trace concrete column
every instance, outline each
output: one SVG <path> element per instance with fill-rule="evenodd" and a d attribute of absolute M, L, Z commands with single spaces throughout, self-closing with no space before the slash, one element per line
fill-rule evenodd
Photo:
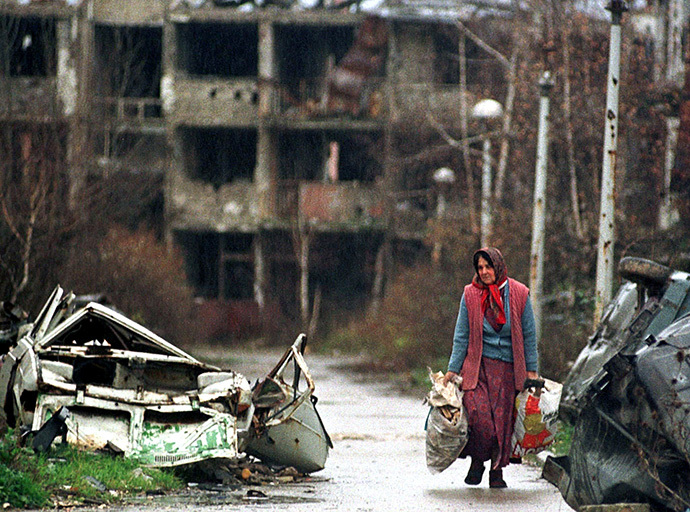
<path fill-rule="evenodd" d="M 65 114 L 69 116 L 70 122 L 67 156 L 70 168 L 69 205 L 75 211 L 79 206 L 79 195 L 83 188 L 86 175 L 86 159 L 93 153 L 88 136 L 93 94 L 93 82 L 92 78 L 94 57 L 93 0 L 88 0 L 69 22 L 59 22 L 58 27 L 58 86 Z M 70 48 L 75 48 L 76 55 L 70 52 Z M 65 76 L 59 77 L 62 72 Z M 75 83 L 69 83 L 73 79 Z"/>
<path fill-rule="evenodd" d="M 277 189 L 277 183 L 276 138 L 269 126 L 271 116 L 276 107 L 273 83 L 277 73 L 275 58 L 275 29 L 271 20 L 261 20 L 259 24 L 258 37 L 258 56 L 259 118 L 257 140 L 257 150 L 256 165 L 254 175 L 255 189 L 258 200 L 258 215 L 260 220 L 269 219 L 275 216 L 275 208 Z M 263 314 L 265 308 L 266 296 L 267 269 L 264 236 L 259 228 L 254 240 L 254 298 Z"/>
<path fill-rule="evenodd" d="M 276 180 L 276 144 L 275 135 L 269 127 L 269 120 L 274 108 L 274 97 L 272 84 L 276 77 L 274 26 L 270 20 L 262 20 L 259 24 L 259 53 L 258 57 L 259 79 L 259 121 L 257 137 L 257 151 L 256 166 L 254 174 L 255 188 L 258 199 L 259 219 L 272 218 L 275 214 Z"/>
<path fill-rule="evenodd" d="M 166 14 L 163 25 L 162 36 L 162 52 L 160 92 L 162 105 L 164 116 L 168 119 L 174 115 L 175 95 L 174 80 L 175 82 L 175 65 L 177 53 L 177 35 L 175 25 Z"/>
<path fill-rule="evenodd" d="M 166 122 L 167 142 L 169 149 L 164 182 L 164 222 L 165 236 L 168 246 L 172 247 L 174 239 L 170 224 L 172 207 L 171 203 L 174 189 L 175 177 L 182 172 L 184 164 L 182 142 L 176 132 L 175 115 L 175 87 L 177 44 L 177 37 L 175 25 L 170 19 L 166 10 L 163 22 L 161 76 L 160 91 L 163 115 Z"/>
<path fill-rule="evenodd" d="M 76 39 L 78 35 L 78 19 L 76 16 L 66 20 L 58 20 L 56 29 L 57 35 L 57 90 L 62 109 L 62 114 L 69 117 L 75 113 L 78 96 L 77 71 L 77 63 L 74 55 L 69 51 L 72 45 L 72 41 Z"/>

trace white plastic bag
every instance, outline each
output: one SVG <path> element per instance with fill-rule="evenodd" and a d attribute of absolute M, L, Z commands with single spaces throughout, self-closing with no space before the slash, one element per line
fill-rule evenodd
<path fill-rule="evenodd" d="M 462 393 L 457 382 L 451 382 L 443 386 L 443 373 L 439 372 L 433 374 L 430 370 L 429 375 L 433 385 L 425 401 L 431 405 L 426 426 L 426 459 L 427 467 L 432 474 L 436 474 L 446 470 L 458 457 L 468 440 L 468 421 L 462 403 Z"/>
<path fill-rule="evenodd" d="M 517 395 L 515 402 L 515 424 L 512 439 L 512 458 L 519 458 L 527 454 L 535 454 L 544 450 L 553 442 L 558 429 L 558 406 L 561 398 L 562 384 L 544 378 L 544 388 L 528 387 Z"/>

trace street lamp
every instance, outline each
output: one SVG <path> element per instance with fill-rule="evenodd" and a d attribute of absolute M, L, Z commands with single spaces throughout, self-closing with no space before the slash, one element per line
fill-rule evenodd
<path fill-rule="evenodd" d="M 550 72 L 546 70 L 539 81 L 540 93 L 539 121 L 537 143 L 537 154 L 535 176 L 530 264 L 530 285 L 538 344 L 541 340 L 542 324 L 543 270 L 544 260 L 546 201 L 546 190 L 548 159 L 550 99 L 549 95 L 554 83 Z"/>
<path fill-rule="evenodd" d="M 446 196 L 450 188 L 455 181 L 455 174 L 450 168 L 442 167 L 433 172 L 432 178 L 436 186 L 438 194 L 436 212 L 436 222 L 437 226 L 434 238 L 434 244 L 432 252 L 432 262 L 436 267 L 440 263 L 442 247 L 441 237 L 439 233 L 439 224 L 445 216 L 447 207 Z"/>
<path fill-rule="evenodd" d="M 492 183 L 491 160 L 490 152 L 491 150 L 491 144 L 490 135 L 488 129 L 491 121 L 500 117 L 503 115 L 503 107 L 498 101 L 491 99 L 482 99 L 473 106 L 472 113 L 472 117 L 480 122 L 483 133 L 482 140 L 482 177 L 481 200 L 481 223 L 480 221 L 481 241 L 480 243 L 482 247 L 487 247 L 491 234 L 492 215 L 491 208 L 491 193 Z"/>

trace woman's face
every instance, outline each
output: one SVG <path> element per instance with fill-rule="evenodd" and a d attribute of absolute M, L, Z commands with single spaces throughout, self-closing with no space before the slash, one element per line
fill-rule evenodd
<path fill-rule="evenodd" d="M 489 263 L 486 259 L 479 255 L 477 266 L 477 271 L 480 278 L 483 283 L 488 286 L 489 285 L 495 284 L 496 280 L 495 270 Z"/>

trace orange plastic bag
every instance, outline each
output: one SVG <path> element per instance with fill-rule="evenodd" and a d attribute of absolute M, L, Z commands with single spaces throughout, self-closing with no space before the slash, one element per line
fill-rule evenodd
<path fill-rule="evenodd" d="M 544 378 L 543 386 L 533 381 L 529 382 L 527 387 L 517 395 L 515 402 L 515 424 L 512 439 L 512 453 L 511 458 L 518 459 L 527 454 L 535 454 L 544 450 L 553 442 L 559 426 L 558 417 L 558 410 L 562 389 L 562 384 Z"/>

